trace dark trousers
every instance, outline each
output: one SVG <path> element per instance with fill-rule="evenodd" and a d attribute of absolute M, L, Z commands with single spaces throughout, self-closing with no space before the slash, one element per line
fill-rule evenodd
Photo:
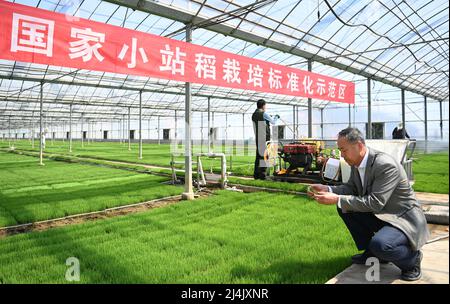
<path fill-rule="evenodd" d="M 341 209 L 337 208 L 340 216 L 343 220 L 350 232 L 356 245 L 359 250 L 368 250 L 375 256 L 380 259 L 391 262 L 402 270 L 409 270 L 414 266 L 418 255 L 418 251 L 413 251 L 410 246 L 409 241 L 404 233 L 390 224 L 379 219 L 372 213 L 364 213 L 358 212 L 342 213 Z"/>
<path fill-rule="evenodd" d="M 266 174 L 267 168 L 265 165 L 264 157 L 263 156 L 261 156 L 265 154 L 260 155 L 258 151 L 257 151 L 255 160 L 254 169 L 254 179 L 264 179 L 266 178 Z"/>

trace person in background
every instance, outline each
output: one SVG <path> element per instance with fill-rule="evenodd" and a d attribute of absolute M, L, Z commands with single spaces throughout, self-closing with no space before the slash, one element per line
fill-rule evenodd
<path fill-rule="evenodd" d="M 407 138 L 410 139 L 410 137 L 403 125 L 403 123 L 399 123 L 397 127 L 395 127 L 392 133 L 392 139 L 403 139 Z"/>
<path fill-rule="evenodd" d="M 311 190 L 307 194 L 321 204 L 337 204 L 338 213 L 343 220 L 350 232 L 358 249 L 365 251 L 352 257 L 353 264 L 365 264 L 367 259 L 371 257 L 378 258 L 380 263 L 391 262 L 401 269 L 401 279 L 409 281 L 414 281 L 421 278 L 421 267 L 422 253 L 420 249 L 426 242 L 429 235 L 426 218 L 416 198 L 402 165 L 387 154 L 367 147 L 363 135 L 358 129 L 349 127 L 339 132 L 337 144 L 342 156 L 351 167 L 351 172 L 349 180 L 341 185 L 335 186 L 329 186 L 317 184 L 311 186 Z"/>
<path fill-rule="evenodd" d="M 277 114 L 273 117 L 266 112 L 266 104 L 265 100 L 261 99 L 257 101 L 257 107 L 255 111 L 252 116 L 252 119 L 255 137 L 256 145 L 256 155 L 254 167 L 254 179 L 260 179 L 264 180 L 266 177 L 266 172 L 267 168 L 266 164 L 264 160 L 264 154 L 266 150 L 266 142 L 270 140 L 271 136 L 270 129 L 270 124 L 275 125 L 280 117 Z"/>

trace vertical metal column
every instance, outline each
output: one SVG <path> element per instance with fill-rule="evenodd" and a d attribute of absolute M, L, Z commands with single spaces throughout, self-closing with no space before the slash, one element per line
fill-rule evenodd
<path fill-rule="evenodd" d="M 293 124 L 292 126 L 293 140 L 297 139 L 296 138 L 296 114 L 295 107 L 296 107 L 294 104 L 293 109 Z"/>
<path fill-rule="evenodd" d="M 81 147 L 84 148 L 84 132 L 83 128 L 84 126 L 83 127 L 84 118 L 83 120 L 84 113 L 81 113 Z"/>
<path fill-rule="evenodd" d="M 127 127 L 128 135 L 128 151 L 131 151 L 131 139 L 130 132 L 131 134 L 130 130 L 131 126 L 130 115 L 130 107 L 128 107 L 128 129 Z"/>
<path fill-rule="evenodd" d="M 119 119 L 118 124 L 118 133 L 119 143 L 122 144 L 122 128 L 123 124 L 122 119 Z"/>
<path fill-rule="evenodd" d="M 208 97 L 208 109 L 207 107 L 208 113 L 207 113 L 208 115 L 208 153 L 211 153 L 211 119 L 210 102 L 210 97 Z"/>
<path fill-rule="evenodd" d="M 348 108 L 348 126 L 350 127 L 352 126 L 351 119 L 351 106 L 349 103 Z"/>
<path fill-rule="evenodd" d="M 9 140 L 8 139 L 9 143 L 9 148 L 11 148 L 11 136 L 12 138 L 11 131 L 11 116 L 9 116 L 9 123 L 8 130 L 9 128 L 8 132 L 8 136 Z"/>
<path fill-rule="evenodd" d="M 401 89 L 401 99 L 402 117 L 402 123 L 404 132 L 406 135 L 406 114 L 405 107 L 406 103 L 405 100 L 405 90 L 403 89 Z"/>
<path fill-rule="evenodd" d="M 9 116 L 8 131 L 8 145 L 10 149 L 11 147 L 11 116 Z"/>
<path fill-rule="evenodd" d="M 35 135 L 35 131 L 34 116 L 34 110 L 32 113 L 32 149 L 36 148 L 35 147 L 35 140 L 34 142 Z"/>
<path fill-rule="evenodd" d="M 369 77 L 367 80 L 367 92 L 368 98 L 367 96 L 368 108 L 368 113 L 367 111 L 368 118 L 366 136 L 367 134 L 367 139 L 371 139 L 372 137 L 372 125 L 371 108 L 372 104 L 371 103 L 371 80 Z"/>
<path fill-rule="evenodd" d="M 43 82 L 41 82 L 40 85 L 40 141 L 39 164 L 42 165 L 43 165 L 43 121 Z"/>
<path fill-rule="evenodd" d="M 203 125 L 203 112 L 201 112 L 201 119 L 200 134 L 201 135 L 200 144 L 201 147 L 200 152 L 203 153 L 203 130 L 204 132 L 203 128 L 204 130 Z"/>
<path fill-rule="evenodd" d="M 425 153 L 429 152 L 428 151 L 428 125 L 427 108 L 427 96 L 424 96 L 424 122 L 425 140 Z"/>
<path fill-rule="evenodd" d="M 69 152 L 72 152 L 72 104 L 70 104 L 70 108 L 69 125 Z"/>
<path fill-rule="evenodd" d="M 191 83 L 187 82 L 185 84 L 185 148 L 185 183 L 184 192 L 181 197 L 186 200 L 190 200 L 194 199 L 193 187 L 192 182 L 192 171 L 191 136 Z M 191 42 L 192 38 L 192 30 L 189 24 L 186 28 L 186 42 Z"/>
<path fill-rule="evenodd" d="M 157 128 L 158 136 L 158 145 L 162 144 L 161 143 L 160 136 L 160 116 L 158 116 Z"/>
<path fill-rule="evenodd" d="M 439 101 L 440 118 L 440 137 L 442 141 L 443 139 L 443 115 L 442 104 L 442 100 Z"/>
<path fill-rule="evenodd" d="M 178 119 L 177 110 L 175 110 L 174 113 L 175 123 L 174 132 L 175 142 L 177 146 L 178 144 Z"/>
<path fill-rule="evenodd" d="M 243 143 L 245 143 L 245 113 L 242 113 L 242 131 L 243 139 Z"/>
<path fill-rule="evenodd" d="M 225 113 L 225 145 L 227 144 L 228 134 L 228 113 Z"/>
<path fill-rule="evenodd" d="M 142 91 L 139 91 L 139 159 L 142 159 Z"/>
<path fill-rule="evenodd" d="M 308 138 L 312 138 L 313 134 L 312 121 L 312 99 L 310 98 L 308 98 Z M 312 60 L 310 59 L 308 59 L 308 71 L 311 72 L 312 70 Z"/>
<path fill-rule="evenodd" d="M 148 120 L 148 129 L 147 127 L 148 131 L 148 140 L 151 140 L 151 115 Z"/>
<path fill-rule="evenodd" d="M 325 138 L 324 137 L 324 129 L 323 118 L 323 114 L 324 108 L 322 108 L 320 109 L 321 125 L 320 123 L 321 131 L 321 139 Z"/>
<path fill-rule="evenodd" d="M 53 118 L 50 118 L 50 127 L 51 143 L 52 147 L 54 144 L 54 139 L 53 135 L 54 131 L 53 126 Z"/>

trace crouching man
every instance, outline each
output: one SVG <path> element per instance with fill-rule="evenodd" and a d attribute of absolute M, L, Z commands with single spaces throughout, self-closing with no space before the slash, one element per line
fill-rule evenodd
<path fill-rule="evenodd" d="M 421 278 L 421 266 L 422 254 L 420 249 L 426 242 L 429 234 L 425 217 L 408 180 L 406 173 L 401 165 L 390 156 L 382 152 L 366 147 L 362 133 L 357 128 L 346 128 L 339 133 L 337 143 L 342 156 L 351 167 L 351 174 L 348 182 L 338 186 L 312 185 L 312 191 L 307 194 L 321 204 L 336 204 L 338 212 L 351 234 L 358 249 L 365 251 L 352 257 L 353 263 L 365 264 L 367 258 L 372 257 L 378 258 L 380 262 L 391 262 L 401 269 L 401 279 L 409 281 L 414 281 Z"/>

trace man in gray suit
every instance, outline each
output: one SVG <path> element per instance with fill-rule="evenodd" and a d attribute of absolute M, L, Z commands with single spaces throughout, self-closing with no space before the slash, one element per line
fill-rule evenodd
<path fill-rule="evenodd" d="M 364 138 L 361 132 L 355 128 L 346 128 L 339 133 L 337 143 L 342 156 L 351 167 L 351 174 L 348 182 L 338 186 L 312 185 L 312 191 L 307 194 L 322 204 L 337 204 L 339 214 L 349 230 L 359 250 L 364 250 L 363 254 L 358 254 L 352 257 L 353 263 L 365 264 L 367 258 L 376 257 L 382 262 L 391 262 L 400 268 L 402 272 L 401 276 L 403 280 L 414 281 L 421 278 L 421 266 L 422 254 L 420 249 L 426 242 L 429 234 L 425 217 L 412 189 L 402 165 L 385 153 L 366 147 Z"/>

